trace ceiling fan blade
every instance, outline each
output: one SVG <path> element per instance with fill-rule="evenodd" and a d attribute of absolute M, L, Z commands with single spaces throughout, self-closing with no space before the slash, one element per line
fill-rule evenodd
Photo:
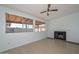
<path fill-rule="evenodd" d="M 44 12 L 40 12 L 40 13 L 44 13 L 48 11 L 42 11 Z"/>
<path fill-rule="evenodd" d="M 53 10 L 48 10 L 51 11 L 58 11 L 58 9 L 51 9 Z"/>
<path fill-rule="evenodd" d="M 47 16 L 49 16 L 49 13 L 47 11 Z"/>
<path fill-rule="evenodd" d="M 48 8 L 52 7 L 51 6 L 51 4 L 48 4 Z"/>
<path fill-rule="evenodd" d="M 51 5 L 52 4 L 48 4 L 47 12 L 48 10 L 49 12 L 49 9 Z"/>

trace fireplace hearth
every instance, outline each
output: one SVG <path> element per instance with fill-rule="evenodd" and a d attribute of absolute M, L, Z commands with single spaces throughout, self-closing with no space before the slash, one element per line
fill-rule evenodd
<path fill-rule="evenodd" d="M 66 32 L 64 31 L 54 31 L 54 39 L 57 39 L 66 40 Z"/>

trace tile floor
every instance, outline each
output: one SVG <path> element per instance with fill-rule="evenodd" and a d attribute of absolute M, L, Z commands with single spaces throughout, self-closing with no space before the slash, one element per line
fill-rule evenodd
<path fill-rule="evenodd" d="M 68 43 L 62 40 L 54 39 L 56 40 L 48 39 L 42 39 L 44 40 L 40 40 L 29 44 L 25 45 L 12 49 L 9 50 L 2 53 L 15 54 L 78 54 L 79 52 L 79 45 Z"/>

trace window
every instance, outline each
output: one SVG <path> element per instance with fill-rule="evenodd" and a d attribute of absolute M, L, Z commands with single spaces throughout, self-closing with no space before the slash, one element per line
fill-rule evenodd
<path fill-rule="evenodd" d="M 43 25 L 39 25 L 39 31 L 45 31 L 46 29 L 45 28 L 45 24 L 41 24 Z"/>
<path fill-rule="evenodd" d="M 26 28 L 25 29 L 27 28 L 26 25 L 26 24 L 22 24 L 22 28 Z"/>
<path fill-rule="evenodd" d="M 35 23 L 35 32 L 41 32 L 46 31 L 45 26 L 45 22 L 40 21 L 36 20 Z"/>
<path fill-rule="evenodd" d="M 45 22 L 44 21 L 40 21 L 40 20 L 35 20 L 35 25 L 33 24 L 33 20 L 31 19 L 20 16 L 14 15 L 6 13 L 6 33 L 17 33 L 17 32 L 20 33 L 20 32 L 33 32 L 33 29 L 35 32 L 43 32 L 43 31 L 46 31 L 46 29 L 45 29 Z M 34 26 L 35 26 L 35 27 Z M 34 28 L 33 28 L 34 27 Z"/>
<path fill-rule="evenodd" d="M 11 33 L 24 32 L 33 32 L 33 20 L 28 18 L 23 17 L 10 14 L 6 13 L 6 33 Z"/>
<path fill-rule="evenodd" d="M 29 24 L 27 24 L 27 29 L 33 29 L 33 25 Z"/>
<path fill-rule="evenodd" d="M 13 28 L 23 28 L 22 25 L 22 24 L 15 23 L 11 23 L 10 27 Z"/>

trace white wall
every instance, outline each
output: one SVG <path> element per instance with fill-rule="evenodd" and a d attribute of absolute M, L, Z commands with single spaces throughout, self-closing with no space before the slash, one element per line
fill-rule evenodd
<path fill-rule="evenodd" d="M 0 5 L 0 52 L 5 51 L 5 50 L 19 46 L 29 43 L 42 39 L 46 37 L 46 32 L 30 32 L 16 33 L 5 33 L 5 14 L 6 12 L 17 15 L 31 18 L 32 19 L 37 19 L 37 18 L 31 15 L 23 13 L 13 9 L 5 8 L 7 7 L 1 7 Z"/>
<path fill-rule="evenodd" d="M 53 39 L 54 35 L 54 31 L 66 31 L 67 33 L 67 41 L 71 41 L 74 42 L 79 43 L 79 13 L 74 13 L 74 14 L 66 16 L 56 19 L 52 19 L 48 24 L 48 37 L 52 37 Z"/>

